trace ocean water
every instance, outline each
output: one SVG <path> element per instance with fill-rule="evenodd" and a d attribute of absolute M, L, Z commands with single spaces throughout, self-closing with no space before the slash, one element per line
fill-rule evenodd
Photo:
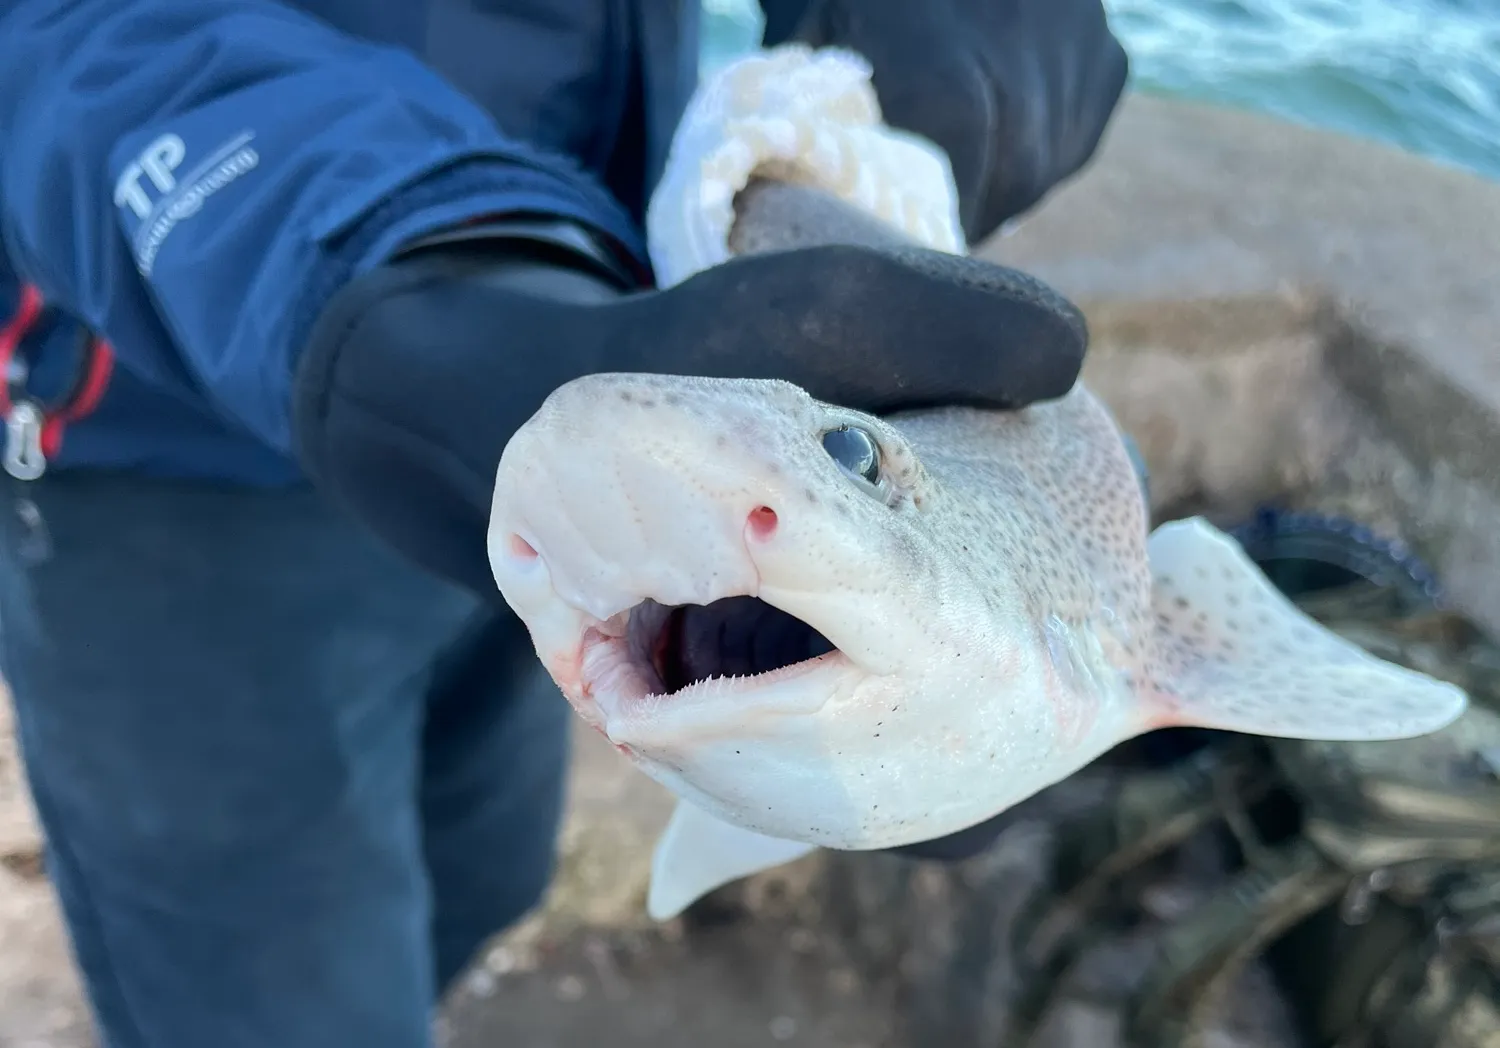
<path fill-rule="evenodd" d="M 1382 141 L 1500 181 L 1500 0 L 1105 0 L 1113 28 L 1131 55 L 1134 86 L 1137 90 L 1226 104 Z M 704 66 L 710 67 L 757 44 L 760 14 L 754 0 L 705 0 Z"/>

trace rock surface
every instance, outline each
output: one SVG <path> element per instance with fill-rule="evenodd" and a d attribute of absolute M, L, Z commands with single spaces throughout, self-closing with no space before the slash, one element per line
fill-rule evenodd
<path fill-rule="evenodd" d="M 1500 627 L 1499 472 L 1487 466 L 1486 447 L 1500 442 L 1500 308 L 1492 284 L 1500 265 L 1500 187 L 1380 147 L 1221 110 L 1134 96 L 1124 106 L 1095 165 L 986 253 L 1039 274 L 1085 305 L 1095 339 L 1087 376 L 1143 446 L 1159 511 L 1200 510 L 1233 517 L 1268 496 L 1349 513 L 1405 538 L 1435 562 L 1462 608 L 1479 621 Z M 499 940 L 451 996 L 441 1024 L 452 1048 L 497 1044 L 544 1048 L 605 1043 L 621 1048 L 800 1044 L 847 1048 L 923 1044 L 984 1045 L 1007 1021 L 1002 1008 L 1011 974 L 999 945 L 1018 905 L 1038 883 L 1060 809 L 1090 802 L 1109 780 L 1086 776 L 1023 807 L 999 848 L 949 872 L 882 857 L 818 856 L 726 891 L 690 919 L 651 928 L 642 914 L 650 845 L 669 808 L 667 797 L 588 734 L 580 735 L 560 875 L 543 911 Z M 36 839 L 5 721 L 0 719 L 0 1048 L 86 1048 L 86 1023 L 46 882 L 36 876 Z M 1085 1000 L 1050 1028 L 1047 1045 L 1108 1045 L 1118 1016 Z M 1140 944 L 1117 937 L 1079 978 L 1094 997 L 1140 965 Z M 1275 1043 L 1243 1015 L 1226 1015 L 1222 1044 Z M 1267 990 L 1250 986 L 1237 999 L 1265 1003 Z"/>
<path fill-rule="evenodd" d="M 1138 97 L 1123 106 L 1093 167 L 1046 202 L 1016 233 L 987 244 L 987 255 L 1044 277 L 1086 307 L 1095 339 L 1086 378 L 1142 444 L 1165 509 L 1206 506 L 1233 514 L 1270 495 L 1350 513 L 1400 534 L 1434 562 L 1460 608 L 1493 631 L 1500 631 L 1500 530 L 1489 525 L 1500 506 L 1500 472 L 1491 463 L 1500 417 L 1500 304 L 1492 285 L 1500 260 L 1500 185 L 1371 143 L 1211 107 Z"/>

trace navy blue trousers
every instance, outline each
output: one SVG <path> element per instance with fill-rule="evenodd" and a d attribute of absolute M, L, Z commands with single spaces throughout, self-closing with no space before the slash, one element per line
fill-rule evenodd
<path fill-rule="evenodd" d="M 13 694 L 23 756 L 47 840 L 47 857 L 106 1048 L 426 1048 L 435 999 L 488 935 L 511 923 L 538 900 L 551 874 L 564 783 L 569 715 L 565 701 L 541 677 L 524 630 L 504 607 L 486 606 L 405 564 L 308 491 L 268 492 L 102 475 L 61 475 L 24 486 L 43 518 L 44 535 L 20 519 L 14 482 L 0 501 L 0 666 Z"/>

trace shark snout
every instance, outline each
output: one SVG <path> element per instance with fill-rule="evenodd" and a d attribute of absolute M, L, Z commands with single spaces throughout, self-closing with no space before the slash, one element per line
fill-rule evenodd
<path fill-rule="evenodd" d="M 700 405 L 690 384 L 670 399 L 653 391 L 649 377 L 595 376 L 564 388 L 507 446 L 498 470 L 490 526 L 490 557 L 498 586 L 542 646 L 538 623 L 558 652 L 583 634 L 649 600 L 670 607 L 711 604 L 726 597 L 757 597 L 814 628 L 872 673 L 890 673 L 905 647 L 900 629 L 903 581 L 882 568 L 889 539 L 884 506 L 836 465 L 822 439 L 830 424 L 799 391 L 795 396 L 775 384 L 756 385 L 731 397 L 710 386 Z"/>
<path fill-rule="evenodd" d="M 721 454 L 697 458 L 681 449 L 695 444 L 636 433 L 629 439 L 611 439 L 606 426 L 585 434 L 537 424 L 519 433 L 507 450 L 497 475 L 489 539 L 492 568 L 501 592 L 524 620 L 545 617 L 541 605 L 556 600 L 583 614 L 585 624 L 605 621 L 649 599 L 668 606 L 705 605 L 726 597 L 759 595 L 762 558 L 797 541 L 796 507 L 777 471 Z"/>

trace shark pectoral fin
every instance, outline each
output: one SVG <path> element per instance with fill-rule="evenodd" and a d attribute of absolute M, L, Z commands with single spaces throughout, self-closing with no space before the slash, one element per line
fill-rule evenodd
<path fill-rule="evenodd" d="M 1268 736 L 1315 740 L 1368 741 L 1408 738 L 1435 732 L 1456 720 L 1467 707 L 1468 695 L 1457 687 L 1377 658 L 1311 619 L 1275 588 L 1235 541 L 1199 517 L 1165 524 L 1152 533 L 1148 548 L 1154 580 L 1154 604 L 1162 664 L 1156 672 L 1157 695 L 1148 713 L 1149 727 L 1196 726 Z"/>
<path fill-rule="evenodd" d="M 791 862 L 816 850 L 815 845 L 764 836 L 721 821 L 680 800 L 654 850 L 647 905 L 650 918 L 660 921 L 674 917 L 707 893 L 732 881 Z"/>

